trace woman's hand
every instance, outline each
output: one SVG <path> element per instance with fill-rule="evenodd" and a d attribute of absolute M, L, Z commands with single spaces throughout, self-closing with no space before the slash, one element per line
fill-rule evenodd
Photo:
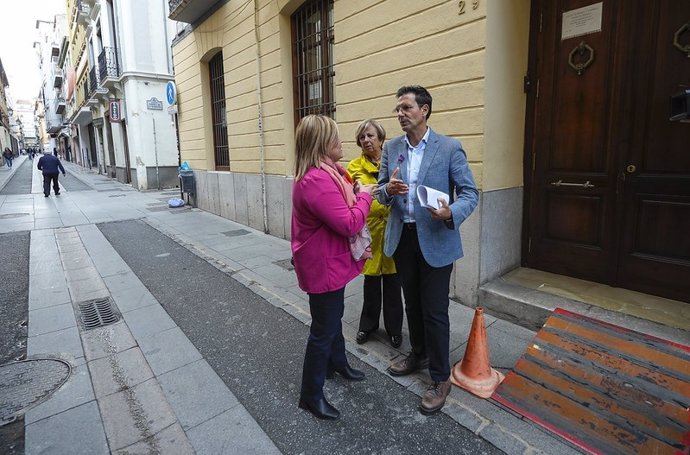
<path fill-rule="evenodd" d="M 359 192 L 364 192 L 372 196 L 372 197 L 377 195 L 378 191 L 378 185 L 374 184 L 359 184 L 358 187 Z"/>

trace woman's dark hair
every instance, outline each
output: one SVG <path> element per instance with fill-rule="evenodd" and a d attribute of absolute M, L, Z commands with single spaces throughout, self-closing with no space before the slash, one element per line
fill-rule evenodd
<path fill-rule="evenodd" d="M 411 85 L 409 86 L 404 86 L 398 89 L 396 96 L 398 98 L 406 94 L 411 93 L 415 95 L 415 100 L 420 108 L 426 104 L 428 107 L 428 111 L 426 117 L 427 121 L 431 115 L 432 109 L 432 97 L 428 91 L 424 87 L 417 85 Z"/>

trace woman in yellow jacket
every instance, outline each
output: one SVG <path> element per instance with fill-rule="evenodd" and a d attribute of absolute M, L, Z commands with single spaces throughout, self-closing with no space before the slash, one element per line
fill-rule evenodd
<path fill-rule="evenodd" d="M 367 224 L 372 236 L 371 248 L 373 255 L 365 264 L 363 271 L 364 277 L 363 293 L 364 297 L 358 332 L 356 338 L 357 344 L 363 344 L 369 339 L 370 335 L 378 329 L 381 310 L 383 302 L 384 325 L 392 346 L 398 348 L 402 342 L 402 332 L 403 310 L 401 295 L 401 284 L 395 268 L 393 258 L 383 255 L 383 238 L 390 209 L 374 199 L 367 220 Z M 379 123 L 372 119 L 361 122 L 356 131 L 356 141 L 363 154 L 349 163 L 347 170 L 353 180 L 365 184 L 377 183 L 383 143 L 385 139 L 385 131 Z"/>

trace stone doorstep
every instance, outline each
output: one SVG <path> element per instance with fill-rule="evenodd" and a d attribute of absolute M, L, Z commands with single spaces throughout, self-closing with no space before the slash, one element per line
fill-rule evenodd
<path fill-rule="evenodd" d="M 612 311 L 590 304 L 506 282 L 500 278 L 479 287 L 479 300 L 486 313 L 536 332 L 540 330 L 546 320 L 557 307 L 576 313 L 660 338 L 682 344 L 687 344 L 690 337 L 689 332 L 619 312 Z"/>

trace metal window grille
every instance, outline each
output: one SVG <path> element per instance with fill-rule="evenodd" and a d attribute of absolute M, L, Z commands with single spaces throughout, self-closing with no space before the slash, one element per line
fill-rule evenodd
<path fill-rule="evenodd" d="M 224 73 L 222 52 L 218 52 L 209 62 L 210 87 L 212 112 L 215 163 L 217 170 L 229 170 L 229 156 L 226 111 L 226 104 L 224 88 Z"/>
<path fill-rule="evenodd" d="M 335 78 L 333 59 L 334 37 L 333 14 L 333 0 L 309 0 L 292 15 L 293 56 L 295 103 L 295 119 L 296 123 L 303 117 L 310 114 L 322 114 L 335 118 L 336 109 L 334 84 Z"/>

